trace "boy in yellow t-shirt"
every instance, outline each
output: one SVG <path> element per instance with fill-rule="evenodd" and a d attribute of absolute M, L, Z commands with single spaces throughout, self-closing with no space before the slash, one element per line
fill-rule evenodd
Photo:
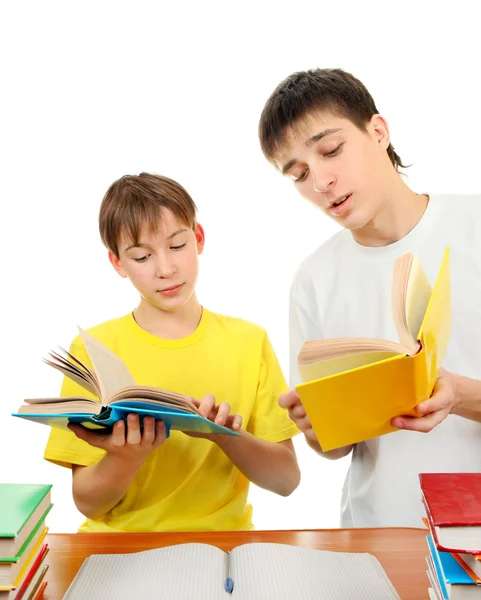
<path fill-rule="evenodd" d="M 202 307 L 195 293 L 199 256 L 204 246 L 204 231 L 196 219 L 196 206 L 186 190 L 170 179 L 142 172 L 139 176 L 125 176 L 112 184 L 102 202 L 99 221 L 102 240 L 108 249 L 110 261 L 117 272 L 131 281 L 141 296 L 139 306 L 131 313 L 88 330 L 123 359 L 138 384 L 174 390 L 195 398 L 201 412 L 208 418 L 240 432 L 241 436 L 188 434 L 173 430 L 167 440 L 163 423 L 146 417 L 141 430 L 136 414 L 116 423 L 110 435 L 86 429 L 79 425 L 69 425 L 70 431 L 52 430 L 45 452 L 46 460 L 72 468 L 74 501 L 77 507 L 87 518 L 80 532 L 123 531 L 233 530 L 252 528 L 252 509 L 247 503 L 249 482 L 287 497 L 299 484 L 300 474 L 291 438 L 299 431 L 276 402 L 280 394 L 286 391 L 286 383 L 265 331 L 257 326 L 242 320 L 213 313 Z M 66 377 L 61 396 L 85 395 L 85 391 Z M 83 361 L 89 362 L 80 338 L 75 338 L 70 351 Z"/>

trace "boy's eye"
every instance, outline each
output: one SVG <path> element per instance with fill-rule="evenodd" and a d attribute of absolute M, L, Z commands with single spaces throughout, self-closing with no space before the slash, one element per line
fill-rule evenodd
<path fill-rule="evenodd" d="M 146 256 L 138 257 L 139 258 L 135 257 L 134 258 L 135 261 L 140 263 L 145 262 L 150 255 L 144 255 Z"/>
<path fill-rule="evenodd" d="M 298 183 L 303 181 L 306 179 L 308 172 L 307 168 L 306 170 L 302 172 L 299 176 L 293 176 L 293 179 L 294 183 Z"/>
<path fill-rule="evenodd" d="M 183 248 L 184 246 L 185 248 L 186 243 L 185 243 L 178 245 L 169 247 L 173 250 L 179 250 Z"/>
<path fill-rule="evenodd" d="M 337 155 L 341 149 L 341 148 L 343 144 L 339 144 L 337 147 L 330 151 L 325 153 L 324 155 L 328 157 Z"/>

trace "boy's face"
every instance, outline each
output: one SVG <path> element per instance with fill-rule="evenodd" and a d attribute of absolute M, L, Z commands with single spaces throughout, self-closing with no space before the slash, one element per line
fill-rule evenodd
<path fill-rule="evenodd" d="M 343 227 L 350 230 L 360 229 L 372 221 L 382 208 L 387 189 L 388 182 L 392 180 L 392 165 L 386 151 L 390 143 L 388 127 L 382 116 L 376 114 L 366 125 L 366 131 L 360 130 L 356 125 L 346 118 L 336 116 L 329 112 L 316 112 L 306 116 L 299 124 L 287 131 L 284 142 L 273 158 L 280 171 L 292 178 L 302 196 L 319 207 Z"/>
<path fill-rule="evenodd" d="M 109 251 L 109 258 L 117 272 L 122 276 L 129 279 L 145 301 L 161 310 L 171 312 L 180 310 L 187 304 L 194 294 L 199 269 L 198 256 L 204 249 L 204 233 L 201 226 L 197 225 L 195 231 L 179 222 L 170 210 L 163 209 L 158 232 L 154 234 L 144 231 L 141 235 L 138 245 L 133 245 L 133 241 L 122 236 L 119 245 L 119 257 Z"/>

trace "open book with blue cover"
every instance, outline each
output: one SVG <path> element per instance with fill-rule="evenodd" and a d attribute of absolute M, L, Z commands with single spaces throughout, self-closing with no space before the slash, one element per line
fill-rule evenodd
<path fill-rule="evenodd" d="M 67 351 L 52 352 L 44 362 L 56 369 L 98 398 L 76 397 L 27 399 L 13 416 L 20 417 L 57 428 L 66 428 L 69 422 L 78 423 L 91 428 L 110 428 L 118 420 L 126 420 L 128 413 L 137 413 L 141 418 L 148 415 L 165 422 L 168 435 L 171 428 L 176 430 L 228 435 L 241 435 L 227 427 L 221 426 L 202 416 L 196 405 L 187 397 L 182 394 L 158 388 L 137 385 L 124 362 L 104 344 L 84 330 L 80 329 L 80 336 L 94 368 L 91 368 Z"/>

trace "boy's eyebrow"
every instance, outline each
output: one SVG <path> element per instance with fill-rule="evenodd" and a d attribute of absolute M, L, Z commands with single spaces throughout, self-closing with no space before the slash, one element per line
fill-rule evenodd
<path fill-rule="evenodd" d="M 171 239 L 177 235 L 186 231 L 188 230 L 186 228 L 182 228 L 177 230 L 176 231 L 168 236 L 167 235 L 167 239 Z"/>
<path fill-rule="evenodd" d="M 133 244 L 129 246 L 124 250 L 127 251 L 133 248 L 148 248 L 151 246 L 148 244 L 144 244 L 146 243 L 138 242 L 140 243 Z M 168 236 L 167 237 L 166 239 L 169 240 L 176 236 L 177 235 L 186 231 L 187 231 L 186 227 L 181 229 L 177 230 Z"/>
<path fill-rule="evenodd" d="M 132 244 L 125 249 L 125 252 L 133 248 L 147 248 L 148 246 L 148 244 L 144 244 L 139 242 L 140 243 L 134 244 Z"/>
<path fill-rule="evenodd" d="M 322 131 L 314 135 L 306 141 L 306 147 L 308 147 L 312 145 L 324 137 L 337 133 L 342 130 L 339 128 L 330 128 Z"/>
<path fill-rule="evenodd" d="M 312 136 L 306 141 L 305 146 L 308 148 L 321 139 L 327 136 L 332 134 L 337 133 L 342 130 L 339 128 L 328 128 L 317 133 Z M 298 161 L 294 158 L 284 165 L 281 171 L 284 176 Z"/>

